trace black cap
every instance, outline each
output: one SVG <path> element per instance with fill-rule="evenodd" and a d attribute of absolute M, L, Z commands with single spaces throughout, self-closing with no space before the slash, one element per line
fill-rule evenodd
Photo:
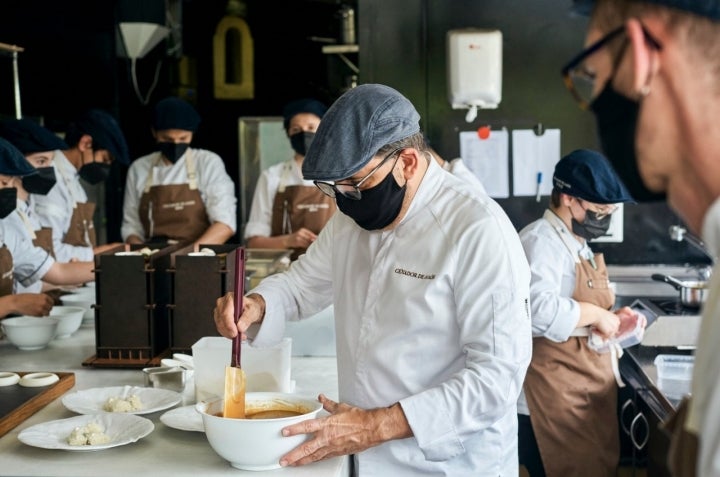
<path fill-rule="evenodd" d="M 172 129 L 177 129 L 195 132 L 197 129 L 201 120 L 200 116 L 191 104 L 177 97 L 168 97 L 158 102 L 154 109 L 152 128 L 157 131 Z"/>
<path fill-rule="evenodd" d="M 125 165 L 129 164 L 129 155 L 128 148 L 123 133 L 114 117 L 104 111 L 97 109 L 93 109 L 88 111 L 69 125 L 66 134 L 66 141 L 71 147 L 75 146 L 82 136 L 86 134 L 92 137 L 93 145 L 93 149 L 98 150 L 106 150 L 112 155 L 113 159 Z"/>
<path fill-rule="evenodd" d="M 625 202 L 634 202 L 634 200 L 616 173 L 608 160 L 598 152 L 586 149 L 578 149 L 565 156 L 556 164 L 553 179 L 554 188 L 560 192 L 590 202 L 600 204 L 611 204 Z"/>
<path fill-rule="evenodd" d="M 322 119 L 328 107 L 316 99 L 308 98 L 295 100 L 290 102 L 284 107 L 283 114 L 284 121 L 283 122 L 284 127 L 287 131 L 291 119 L 296 115 L 302 113 L 312 113 Z"/>
<path fill-rule="evenodd" d="M 28 162 L 20 151 L 8 141 L 0 137 L 0 174 L 8 176 L 16 176 L 21 177 L 37 173 L 37 170 Z"/>
<path fill-rule="evenodd" d="M 639 0 L 645 3 L 659 5 L 687 12 L 714 20 L 720 20 L 720 0 Z M 595 2 L 592 0 L 573 0 L 573 12 L 580 15 L 589 15 Z M 638 1 L 636 0 L 628 0 L 631 1 Z"/>
<path fill-rule="evenodd" d="M 4 138 L 14 145 L 24 155 L 28 155 L 39 152 L 68 149 L 68 145 L 58 136 L 48 129 L 29 119 L 24 118 L 22 119 L 8 119 L 0 122 L 0 137 Z"/>

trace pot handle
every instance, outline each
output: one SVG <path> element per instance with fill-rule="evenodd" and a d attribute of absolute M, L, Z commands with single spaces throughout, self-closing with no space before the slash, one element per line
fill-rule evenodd
<path fill-rule="evenodd" d="M 681 290 L 684 286 L 683 282 L 680 281 L 673 277 L 661 274 L 652 274 L 651 277 L 653 280 L 667 283 L 671 285 L 678 290 Z"/>

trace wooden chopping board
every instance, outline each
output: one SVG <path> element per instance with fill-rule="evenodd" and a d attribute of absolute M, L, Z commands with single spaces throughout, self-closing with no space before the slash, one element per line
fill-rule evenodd
<path fill-rule="evenodd" d="M 0 437 L 4 435 L 38 411 L 73 387 L 75 383 L 75 377 L 74 373 L 53 372 L 59 377 L 59 381 L 52 385 L 39 387 L 25 387 L 18 384 L 0 387 Z M 21 377 L 30 372 L 16 372 Z"/>

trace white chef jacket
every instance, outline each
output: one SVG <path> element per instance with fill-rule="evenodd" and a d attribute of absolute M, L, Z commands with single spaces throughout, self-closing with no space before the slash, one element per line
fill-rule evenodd
<path fill-rule="evenodd" d="M 74 258 L 80 261 L 92 261 L 94 257 L 93 246 L 75 246 L 64 243 L 63 240 L 69 229 L 73 212 L 75 207 L 75 203 L 83 203 L 88 201 L 87 195 L 80 182 L 78 171 L 67 158 L 61 150 L 55 150 L 53 160 L 57 182 L 46 196 L 33 194 L 35 202 L 34 210 L 41 226 L 52 228 L 53 245 L 56 261 L 63 263 L 68 262 Z"/>
<path fill-rule="evenodd" d="M 152 171 L 152 185 L 187 184 L 188 180 L 186 161 L 187 152 L 172 165 L 158 164 L 159 151 L 136 159 L 130 166 L 127 174 L 124 198 L 121 234 L 124 241 L 131 235 L 136 235 L 144 240 L 148 240 L 139 215 L 140 200 L 145 188 L 148 177 Z M 220 222 L 226 225 L 235 233 L 237 220 L 236 210 L 237 202 L 234 183 L 226 171 L 224 162 L 216 153 L 207 150 L 191 148 L 187 150 L 192 152 L 191 157 L 195 164 L 198 190 L 206 210 L 210 223 Z"/>
<path fill-rule="evenodd" d="M 16 228 L 9 223 L 18 212 L 14 212 L 6 218 L 0 220 L 0 246 L 4 243 L 8 248 L 12 256 L 13 262 L 13 276 L 16 283 L 18 282 L 25 287 L 28 287 L 35 283 L 40 281 L 50 269 L 55 262 L 52 256 L 45 250 L 40 247 L 34 246 L 31 239 L 27 235 L 18 233 Z"/>
<path fill-rule="evenodd" d="M 720 274 L 716 271 L 712 276 L 709 286 L 709 295 L 703 306 L 701 323 L 695 356 L 691 389 L 692 398 L 690 404 L 686 428 L 697 435 L 699 440 L 699 448 L 697 466 L 697 475 L 705 477 L 720 477 L 720 361 L 717 351 L 717 347 L 720 340 Z M 717 199 L 708 210 L 704 219 L 702 235 L 704 241 L 715 256 L 720 256 L 720 199 Z"/>
<path fill-rule="evenodd" d="M 406 215 L 392 231 L 366 231 L 341 212 L 336 212 L 304 255 L 294 262 L 286 273 L 269 276 L 254 290 L 266 299 L 266 314 L 253 343 L 258 347 L 277 343 L 283 334 L 285 319 L 302 319 L 333 303 L 335 312 L 339 391 L 341 401 L 363 408 L 378 408 L 400 402 L 415 437 L 390 441 L 357 454 L 355 464 L 360 475 L 395 476 L 441 475 L 518 476 L 516 403 L 531 356 L 531 340 L 529 306 L 529 269 L 516 230 L 497 203 L 431 162 Z"/>
<path fill-rule="evenodd" d="M 288 186 L 294 186 L 299 185 L 315 187 L 314 182 L 303 179 L 302 172 L 296 161 L 292 159 L 272 166 L 263 171 L 258 179 L 254 193 L 249 216 L 244 232 L 244 238 L 248 239 L 255 236 L 271 237 L 272 211 L 276 193 L 281 185 Z"/>
<path fill-rule="evenodd" d="M 477 188 L 481 193 L 486 193 L 486 189 L 478 177 L 467 167 L 462 158 L 457 158 L 450 161 L 444 161 L 443 168 Z"/>
<path fill-rule="evenodd" d="M 580 242 L 552 211 L 546 210 L 543 217 L 529 224 L 520 231 L 520 239 L 530 266 L 531 276 L 530 290 L 533 337 L 543 337 L 558 343 L 567 341 L 575 329 L 580 318 L 580 304 L 572 298 L 576 283 L 576 264 L 575 259 L 579 253 L 582 258 L 588 259 L 592 257 L 593 253 L 586 241 Z M 523 391 L 518 401 L 518 413 L 529 415 L 526 399 Z M 572 238 L 566 242 L 574 248 L 571 252 L 559 234 Z"/>
<path fill-rule="evenodd" d="M 11 229 L 12 233 L 27 240 L 32 245 L 33 237 L 30 233 L 41 228 L 33 211 L 33 197 L 32 194 L 27 202 L 17 198 L 17 209 L 4 219 L 7 229 Z M 42 290 L 42 280 L 37 280 L 28 286 L 24 286 L 16 277 L 14 281 L 14 293 L 40 293 Z"/>

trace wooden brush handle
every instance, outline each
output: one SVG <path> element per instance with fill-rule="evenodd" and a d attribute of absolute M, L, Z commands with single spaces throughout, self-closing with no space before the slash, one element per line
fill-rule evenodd
<path fill-rule="evenodd" d="M 245 278 L 245 247 L 239 247 L 236 252 L 235 275 L 234 306 L 234 316 L 236 324 L 242 314 Z M 233 340 L 232 349 L 231 366 L 241 368 L 241 335 L 239 332 Z"/>

